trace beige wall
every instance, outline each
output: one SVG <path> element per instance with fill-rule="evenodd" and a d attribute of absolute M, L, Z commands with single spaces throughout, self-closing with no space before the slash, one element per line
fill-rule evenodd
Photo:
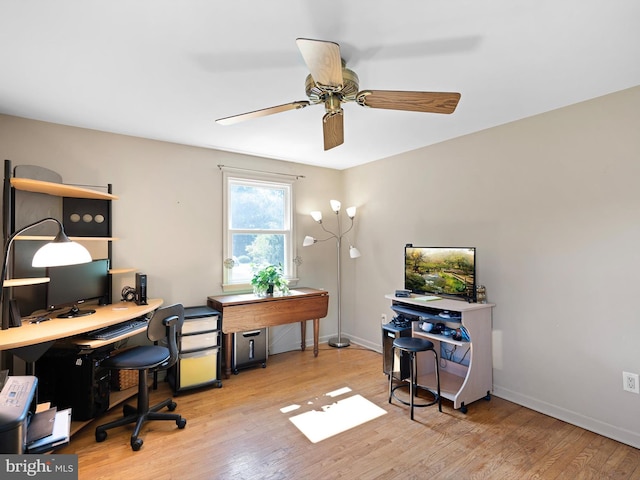
<path fill-rule="evenodd" d="M 618 93 L 345 171 L 346 199 L 360 207 L 357 241 L 362 254 L 353 273 L 352 291 L 347 294 L 349 314 L 344 316 L 345 330 L 363 344 L 379 344 L 380 313 L 391 313 L 384 295 L 403 285 L 402 257 L 404 244 L 476 246 L 478 282 L 487 286 L 488 300 L 494 304 L 494 394 L 640 447 L 640 395 L 622 391 L 622 371 L 640 373 L 640 314 L 637 272 L 640 267 L 640 87 Z"/>
<path fill-rule="evenodd" d="M 149 275 L 150 295 L 191 305 L 202 303 L 208 295 L 221 292 L 221 176 L 217 163 L 306 175 L 296 186 L 297 246 L 306 233 L 319 236 L 318 228 L 306 213 L 316 208 L 328 213 L 328 199 L 335 197 L 359 209 L 354 239 L 363 256 L 353 261 L 344 253 L 343 331 L 360 344 L 380 349 L 380 313 L 392 314 L 384 295 L 402 286 L 404 244 L 477 246 L 479 281 L 487 286 L 489 300 L 494 303 L 494 394 L 625 442 L 640 448 L 640 396 L 622 391 L 622 370 L 640 373 L 640 314 L 637 304 L 636 272 L 640 262 L 640 191 L 636 186 L 640 171 L 640 87 L 341 172 L 295 164 L 102 133 L 0 116 L 0 153 L 16 163 L 30 163 L 54 169 L 69 183 L 112 183 L 121 200 L 114 204 L 114 230 L 121 239 L 114 248 L 116 266 L 134 266 Z M 328 288 L 332 296 L 331 312 L 321 326 L 323 339 L 335 333 L 335 245 L 328 242 L 297 251 L 304 261 L 299 269 L 300 285 Z M 272 352 L 296 348 L 297 326 L 272 333 Z"/>
<path fill-rule="evenodd" d="M 298 271 L 301 286 L 326 287 L 335 298 L 335 272 L 317 268 L 326 261 L 323 249 L 301 248 L 303 236 L 317 227 L 307 212 L 317 209 L 328 211 L 328 199 L 340 196 L 340 171 L 247 156 L 70 127 L 0 115 L 0 154 L 15 165 L 30 164 L 48 168 L 60 173 L 65 183 L 102 185 L 113 183 L 113 192 L 121 198 L 113 203 L 113 233 L 118 238 L 113 247 L 115 268 L 133 267 L 148 275 L 149 296 L 164 299 L 165 303 L 182 302 L 185 306 L 205 304 L 207 296 L 222 293 L 222 173 L 217 165 L 223 165 L 305 176 L 295 183 L 295 211 L 297 224 L 296 245 L 303 262 Z M 299 348 L 300 342 L 299 328 L 293 325 L 271 330 L 271 353 Z M 329 319 L 321 324 L 321 336 L 326 339 L 335 332 L 335 302 L 331 302 Z M 135 285 L 134 275 L 125 275 L 114 279 L 114 292 L 119 293 L 123 285 Z"/>

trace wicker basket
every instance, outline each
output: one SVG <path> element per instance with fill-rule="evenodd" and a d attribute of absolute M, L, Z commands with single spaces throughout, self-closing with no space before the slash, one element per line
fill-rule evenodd
<path fill-rule="evenodd" d="M 117 390 L 124 390 L 138 385 L 138 380 L 139 376 L 137 370 L 113 370 L 111 377 L 111 385 L 112 389 Z"/>

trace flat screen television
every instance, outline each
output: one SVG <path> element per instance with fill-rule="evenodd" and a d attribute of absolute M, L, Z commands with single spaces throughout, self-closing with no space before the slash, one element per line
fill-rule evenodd
<path fill-rule="evenodd" d="M 415 247 L 408 243 L 405 247 L 405 261 L 404 288 L 415 294 L 431 295 L 462 299 L 471 302 L 476 302 L 476 251 L 474 247 Z"/>
<path fill-rule="evenodd" d="M 101 304 L 108 303 L 110 294 L 109 277 L 109 259 L 101 259 L 82 264 L 47 268 L 46 276 L 50 277 L 50 281 L 47 285 L 46 302 L 48 310 L 53 311 L 69 307 L 71 309 L 56 316 L 60 318 L 70 318 L 92 314 L 96 310 L 88 309 L 79 309 L 79 305 L 96 300 Z"/>

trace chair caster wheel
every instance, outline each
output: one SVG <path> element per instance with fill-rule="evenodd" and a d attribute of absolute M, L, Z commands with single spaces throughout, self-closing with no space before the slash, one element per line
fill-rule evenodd
<path fill-rule="evenodd" d="M 107 432 L 105 431 L 96 431 L 95 435 L 96 441 L 97 442 L 102 442 L 106 440 L 107 436 Z"/>
<path fill-rule="evenodd" d="M 143 440 L 138 438 L 131 440 L 131 446 L 133 451 L 139 451 L 141 448 L 143 444 Z"/>
<path fill-rule="evenodd" d="M 173 411 L 177 408 L 177 404 L 174 402 L 170 402 L 167 407 L 169 411 Z"/>
<path fill-rule="evenodd" d="M 178 419 L 180 420 L 176 420 L 176 425 L 177 425 L 179 429 L 184 429 L 187 423 L 187 420 L 183 418 Z"/>

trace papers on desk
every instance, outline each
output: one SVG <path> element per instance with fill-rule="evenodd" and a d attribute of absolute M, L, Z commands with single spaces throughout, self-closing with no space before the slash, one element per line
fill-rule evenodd
<path fill-rule="evenodd" d="M 57 411 L 57 407 L 52 407 L 36 413 L 30 420 L 27 431 L 27 446 L 38 440 L 52 434 L 55 422 L 55 418 Z"/>
<path fill-rule="evenodd" d="M 441 297 L 431 295 L 427 295 L 425 296 L 415 297 L 414 300 L 427 301 L 441 300 Z"/>
<path fill-rule="evenodd" d="M 71 417 L 71 408 L 55 412 L 55 418 L 52 433 L 39 439 L 27 444 L 27 452 L 35 454 L 48 452 L 58 447 L 68 444 L 70 435 Z"/>

